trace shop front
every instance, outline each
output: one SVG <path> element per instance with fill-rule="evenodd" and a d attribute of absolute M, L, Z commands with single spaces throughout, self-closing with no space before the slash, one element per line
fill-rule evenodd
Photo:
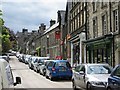
<path fill-rule="evenodd" d="M 113 55 L 113 54 L 112 40 L 113 40 L 110 36 L 109 38 L 104 38 L 93 40 L 90 41 L 86 43 L 87 57 L 87 63 L 107 63 L 111 65 L 114 63 L 112 63 Z"/>
<path fill-rule="evenodd" d="M 84 57 L 86 57 L 86 54 L 85 56 L 84 51 L 83 46 L 84 48 L 83 43 L 84 40 L 85 42 L 85 32 L 80 32 L 82 33 L 75 35 L 77 36 L 73 36 L 70 40 L 71 44 L 71 65 L 74 66 L 81 63 L 84 63 Z"/>

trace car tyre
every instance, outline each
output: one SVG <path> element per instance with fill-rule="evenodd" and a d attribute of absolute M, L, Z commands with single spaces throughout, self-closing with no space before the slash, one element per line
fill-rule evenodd
<path fill-rule="evenodd" d="M 86 90 L 93 90 L 91 88 L 91 84 L 89 83 L 87 83 L 87 85 Z"/>
<path fill-rule="evenodd" d="M 40 75 L 42 75 L 41 70 L 39 70 Z"/>
<path fill-rule="evenodd" d="M 112 90 L 109 86 L 107 89 L 108 90 Z"/>
<path fill-rule="evenodd" d="M 39 73 L 39 70 L 37 68 L 37 73 Z"/>
<path fill-rule="evenodd" d="M 52 82 L 54 79 L 51 75 L 52 74 L 49 74 L 49 78 Z"/>
<path fill-rule="evenodd" d="M 46 74 L 44 69 L 43 72 L 43 76 L 47 75 Z"/>
<path fill-rule="evenodd" d="M 48 80 L 49 77 L 46 75 L 45 76 Z"/>

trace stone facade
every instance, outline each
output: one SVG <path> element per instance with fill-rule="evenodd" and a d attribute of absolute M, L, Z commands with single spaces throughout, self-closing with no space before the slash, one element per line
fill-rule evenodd
<path fill-rule="evenodd" d="M 108 63 L 113 66 L 115 66 L 117 64 L 118 60 L 116 59 L 117 57 L 116 58 L 117 53 L 115 49 L 116 40 L 115 40 L 119 33 L 118 32 L 118 9 L 119 3 L 117 2 L 113 3 L 109 2 L 95 2 L 91 3 L 88 3 L 87 10 L 88 8 L 88 13 L 89 13 L 87 21 L 88 21 L 87 36 L 86 44 L 87 48 L 87 62 L 92 63 Z M 117 26 L 115 25 L 114 24 L 116 20 L 114 19 L 117 19 Z M 115 30 L 113 29 L 117 28 L 117 30 Z M 115 13 L 116 15 L 116 16 L 114 15 Z M 114 27 L 115 26 L 117 27 Z"/>

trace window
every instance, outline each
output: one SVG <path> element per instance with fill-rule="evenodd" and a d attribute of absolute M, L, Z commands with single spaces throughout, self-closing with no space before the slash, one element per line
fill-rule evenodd
<path fill-rule="evenodd" d="M 97 5 L 96 4 L 98 3 L 94 2 L 93 3 L 93 11 L 94 13 L 97 9 Z"/>
<path fill-rule="evenodd" d="M 120 77 L 120 66 L 118 67 L 117 67 L 113 75 Z"/>
<path fill-rule="evenodd" d="M 113 26 L 114 32 L 118 31 L 118 10 L 114 10 L 113 13 Z"/>
<path fill-rule="evenodd" d="M 55 62 L 49 62 L 48 65 L 48 67 L 52 67 L 54 63 Z"/>
<path fill-rule="evenodd" d="M 76 68 L 75 66 L 75 71 L 77 72 L 81 71 L 79 70 L 81 66 L 77 66 Z"/>
<path fill-rule="evenodd" d="M 78 25 L 78 29 L 80 27 L 79 24 L 80 23 L 79 16 L 77 18 L 78 22 L 77 23 Z"/>
<path fill-rule="evenodd" d="M 85 66 L 81 66 L 83 67 L 79 70 L 82 71 L 85 73 Z"/>
<path fill-rule="evenodd" d="M 93 19 L 93 36 L 95 39 L 98 35 L 97 22 L 97 17 L 96 17 L 94 18 Z"/>
<path fill-rule="evenodd" d="M 112 70 L 110 66 L 106 65 L 90 65 L 89 67 L 88 65 L 87 72 L 89 74 L 110 74 Z"/>
<path fill-rule="evenodd" d="M 103 35 L 107 34 L 107 24 L 106 15 L 103 15 L 102 18 L 102 33 Z"/>
<path fill-rule="evenodd" d="M 106 2 L 103 0 L 102 0 L 101 4 L 101 8 L 105 7 L 106 5 L 107 7 L 107 2 Z"/>

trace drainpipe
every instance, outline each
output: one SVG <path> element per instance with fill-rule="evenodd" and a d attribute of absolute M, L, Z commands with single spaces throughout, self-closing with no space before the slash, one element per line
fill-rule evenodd
<path fill-rule="evenodd" d="M 120 0 L 118 3 L 118 19 L 120 18 L 120 11 L 119 13 L 120 9 Z M 118 20 L 118 23 L 119 27 L 118 26 L 119 32 L 119 36 L 120 34 L 120 20 Z"/>
<path fill-rule="evenodd" d="M 111 18 L 112 16 L 111 11 L 112 13 L 111 6 L 111 2 L 109 2 L 109 7 L 110 19 L 110 31 L 112 35 L 112 45 L 113 49 L 112 47 L 113 51 L 112 49 L 113 59 L 112 57 L 113 60 L 113 64 L 111 61 L 111 64 L 114 68 L 115 64 L 115 55 L 114 42 L 114 37 L 112 29 L 112 22 Z"/>
<path fill-rule="evenodd" d="M 85 34 L 86 34 L 86 37 L 85 40 L 87 40 L 87 26 L 88 24 L 87 24 L 87 13 L 89 13 L 89 12 L 87 12 L 87 2 L 85 2 L 85 11 L 86 11 L 86 16 L 85 16 L 86 18 L 85 18 L 86 20 L 85 20 Z M 85 54 L 86 54 L 86 56 L 85 56 L 86 58 L 83 58 L 86 59 L 84 62 L 86 62 L 87 63 L 87 45 L 85 45 L 85 49 L 84 50 L 85 50 Z M 86 49 L 86 50 L 85 49 Z"/>

